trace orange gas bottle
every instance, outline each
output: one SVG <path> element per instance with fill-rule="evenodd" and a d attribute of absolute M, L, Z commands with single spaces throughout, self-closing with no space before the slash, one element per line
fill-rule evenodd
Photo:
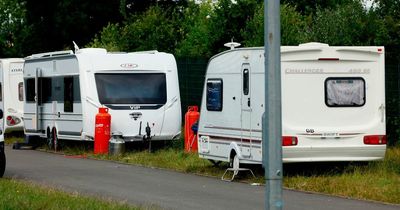
<path fill-rule="evenodd" d="M 95 121 L 95 125 L 94 146 L 94 154 L 108 154 L 110 134 L 111 116 L 108 112 L 108 108 L 100 107 L 99 112 L 96 116 Z"/>
<path fill-rule="evenodd" d="M 197 126 L 195 131 L 193 131 L 192 126 L 198 121 L 200 114 L 198 111 L 198 107 L 196 106 L 189 106 L 188 109 L 187 113 L 185 115 L 185 129 L 184 127 L 185 133 L 185 151 L 189 152 L 192 151 L 194 152 L 198 150 L 197 133 Z"/>

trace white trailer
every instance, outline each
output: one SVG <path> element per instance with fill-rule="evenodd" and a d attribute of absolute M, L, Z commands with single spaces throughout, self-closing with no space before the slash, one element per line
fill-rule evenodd
<path fill-rule="evenodd" d="M 24 106 L 25 135 L 30 136 L 37 136 L 48 139 L 49 146 L 57 145 L 57 139 L 75 140 L 93 140 L 95 128 L 95 117 L 100 106 L 108 107 L 111 118 L 111 132 L 121 133 L 124 141 L 161 140 L 171 140 L 180 136 L 181 124 L 181 116 L 180 97 L 176 62 L 174 56 L 170 54 L 154 51 L 130 53 L 108 53 L 105 49 L 93 48 L 79 49 L 74 53 L 70 51 L 53 52 L 33 55 L 26 58 L 24 69 L 24 78 L 26 90 Z"/>
<path fill-rule="evenodd" d="M 23 131 L 23 124 L 22 120 L 23 110 L 23 71 L 24 59 L 20 58 L 9 58 L 7 59 L 0 59 L 0 73 L 1 77 L 0 80 L 1 86 L 0 92 L 2 92 L 0 99 L 2 103 L 0 107 L 3 111 L 4 115 L 4 119 L 2 123 L 2 130 L 6 133 L 13 131 Z"/>
<path fill-rule="evenodd" d="M 283 162 L 344 161 L 365 161 L 382 160 L 386 152 L 384 47 L 331 47 L 327 44 L 315 43 L 308 43 L 297 46 L 289 46 L 281 47 L 282 111 L 282 128 Z M 262 116 L 264 112 L 264 48 L 238 48 L 221 53 L 211 58 L 208 65 L 205 81 L 199 123 L 199 156 L 210 160 L 231 162 L 236 167 L 239 163 L 260 164 L 262 160 Z"/>

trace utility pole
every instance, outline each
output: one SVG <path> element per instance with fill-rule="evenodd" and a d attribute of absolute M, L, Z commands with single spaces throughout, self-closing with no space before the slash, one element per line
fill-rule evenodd
<path fill-rule="evenodd" d="M 264 30 L 265 58 L 265 110 L 263 118 L 263 164 L 265 171 L 266 186 L 265 197 L 265 201 L 266 209 L 271 210 L 281 210 L 283 206 L 282 193 L 282 178 L 283 174 L 282 167 L 282 145 L 281 100 L 281 79 L 280 46 L 281 35 L 280 32 L 280 0 L 264 0 Z"/>

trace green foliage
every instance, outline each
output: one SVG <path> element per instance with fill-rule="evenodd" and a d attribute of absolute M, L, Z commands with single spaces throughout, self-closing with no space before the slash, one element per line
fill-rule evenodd
<path fill-rule="evenodd" d="M 238 0 L 234 3 L 230 0 L 220 0 L 215 7 L 213 15 L 211 15 L 211 21 L 210 26 L 211 30 L 211 34 L 209 37 L 213 42 L 212 47 L 210 50 L 212 55 L 225 50 L 224 44 L 232 40 L 243 43 L 245 41 L 243 37 L 241 32 L 245 27 L 248 21 L 252 19 L 256 10 L 258 6 L 262 1 L 256 0 Z"/>
<path fill-rule="evenodd" d="M 281 45 L 297 45 L 306 41 L 306 35 L 307 25 L 306 18 L 299 13 L 294 6 L 286 4 L 281 6 Z M 244 38 L 244 45 L 249 47 L 254 46 L 260 46 L 264 45 L 264 6 L 260 4 L 253 17 L 247 24 L 245 30 L 241 31 Z"/>
<path fill-rule="evenodd" d="M 192 3 L 189 7 L 184 9 L 184 17 L 181 28 L 184 32 L 183 39 L 179 42 L 175 52 L 177 56 L 190 56 L 188 57 L 204 56 L 211 57 L 211 53 L 210 48 L 212 48 L 213 40 L 211 39 L 212 33 L 210 25 L 211 21 L 210 19 L 213 14 L 213 7 L 208 3 L 203 3 L 199 5 Z"/>
<path fill-rule="evenodd" d="M 376 19 L 376 14 L 372 11 L 366 11 L 361 3 L 362 2 L 355 1 L 354 2 L 338 7 L 334 10 L 330 9 L 317 9 L 314 19 L 308 34 L 310 40 L 326 43 L 333 45 L 346 45 L 350 46 L 369 45 L 383 44 L 383 41 L 388 38 L 386 28 L 384 28 L 382 20 Z"/>
<path fill-rule="evenodd" d="M 0 54 L 1 57 L 22 56 L 21 53 L 23 50 L 23 46 L 21 42 L 27 35 L 30 29 L 26 24 L 25 20 L 26 14 L 26 10 L 24 1 L 16 0 L 2 0 L 0 3 Z"/>
<path fill-rule="evenodd" d="M 119 26 L 119 24 L 108 24 L 107 26 L 103 28 L 101 32 L 95 36 L 91 43 L 87 45 L 91 47 L 102 48 L 108 49 L 110 51 L 122 51 L 123 49 L 123 45 L 124 41 L 125 40 L 121 39 L 120 33 L 121 35 L 121 30 Z"/>
<path fill-rule="evenodd" d="M 391 203 L 400 204 L 400 147 L 394 147 L 392 148 L 388 148 L 385 159 L 383 161 L 371 162 L 364 164 L 360 164 L 354 163 L 346 165 L 340 168 L 336 168 L 329 170 L 325 170 L 321 169 L 327 164 L 319 165 L 316 171 L 310 172 L 310 167 L 304 167 L 305 169 L 298 168 L 295 173 L 289 174 L 287 173 L 284 178 L 284 186 L 294 189 L 317 192 L 360 199 L 365 199 Z M 300 174 L 304 170 L 308 175 Z"/>
<path fill-rule="evenodd" d="M 164 10 L 160 7 L 154 6 L 156 7 L 151 7 L 142 15 L 134 15 L 128 18 L 128 20 L 121 26 L 118 24 L 110 24 L 103 29 L 93 40 L 88 46 L 93 47 L 103 47 L 111 51 L 133 51 L 156 50 L 168 52 L 174 52 L 177 43 L 176 40 L 182 38 L 182 32 L 178 27 L 177 23 L 179 15 L 178 11 L 172 9 Z"/>
<path fill-rule="evenodd" d="M 118 22 L 122 20 L 119 10 L 119 1 L 97 0 L 88 0 L 84 1 L 74 0 L 64 0 L 60 1 L 46 0 L 37 1 L 31 0 L 24 0 L 27 13 L 25 22 L 32 28 L 29 35 L 24 42 L 25 47 L 23 51 L 27 55 L 34 53 L 59 50 L 66 48 L 70 49 L 74 40 L 78 45 L 82 46 L 91 41 L 94 35 L 110 22 Z"/>
<path fill-rule="evenodd" d="M 124 204 L 111 201 L 104 201 L 99 199 L 86 197 L 74 192 L 74 194 L 66 193 L 53 189 L 47 188 L 30 183 L 7 179 L 0 179 L 0 209 L 52 209 L 56 210 L 63 209 L 134 209 L 141 209 Z"/>
<path fill-rule="evenodd" d="M 135 15 L 129 18 L 126 25 L 122 27 L 122 36 L 125 40 L 124 41 L 124 48 L 130 51 L 156 50 L 168 52 L 174 52 L 176 45 L 176 40 L 179 40 L 181 36 L 181 32 L 179 28 L 177 23 L 177 19 L 179 15 L 176 10 L 164 10 L 160 7 L 155 6 L 150 8 L 142 15 Z"/>
<path fill-rule="evenodd" d="M 340 6 L 355 1 L 353 0 L 284 0 L 280 3 L 295 5 L 298 10 L 299 11 L 303 14 L 312 14 L 316 12 L 317 8 L 332 9 L 333 9 Z"/>
<path fill-rule="evenodd" d="M 376 4 L 377 2 L 377 6 L 375 9 L 381 19 L 383 20 L 384 26 L 388 31 L 389 36 L 390 38 L 385 40 L 385 45 L 400 45 L 400 0 L 375 0 Z"/>

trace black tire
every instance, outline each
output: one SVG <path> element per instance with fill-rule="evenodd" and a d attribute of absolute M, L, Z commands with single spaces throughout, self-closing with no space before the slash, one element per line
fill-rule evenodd
<path fill-rule="evenodd" d="M 4 151 L 0 152 L 0 177 L 3 177 L 5 171 L 6 163 L 6 159 Z"/>

